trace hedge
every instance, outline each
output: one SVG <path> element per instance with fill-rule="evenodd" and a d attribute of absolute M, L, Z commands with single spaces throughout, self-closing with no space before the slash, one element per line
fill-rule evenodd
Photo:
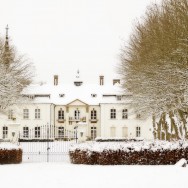
<path fill-rule="evenodd" d="M 188 159 L 188 143 L 183 143 L 175 142 L 177 143 L 159 142 L 146 142 L 141 142 L 117 143 L 100 143 L 94 142 L 96 143 L 85 144 L 73 145 L 70 150 L 69 153 L 71 163 L 75 164 L 104 165 L 170 165 L 174 164 L 182 158 Z"/>
<path fill-rule="evenodd" d="M 115 138 L 117 137 L 113 138 L 108 138 L 98 137 L 94 140 L 97 142 L 135 142 L 142 141 L 145 139 L 141 138 Z"/>
<path fill-rule="evenodd" d="M 22 149 L 17 146 L 10 144 L 6 144 L 2 143 L 4 144 L 0 144 L 0 164 L 17 164 L 22 162 Z"/>

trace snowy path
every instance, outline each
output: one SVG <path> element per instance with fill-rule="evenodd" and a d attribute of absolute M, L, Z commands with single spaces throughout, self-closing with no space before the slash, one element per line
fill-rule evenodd
<path fill-rule="evenodd" d="M 24 163 L 26 164 L 14 165 L 0 165 L 0 178 L 1 180 L 0 187 L 7 188 L 25 188 L 23 187 L 32 188 L 87 188 L 85 187 L 94 188 L 188 188 L 188 168 L 184 168 L 173 166 L 97 166 L 75 165 L 70 164 L 66 163 Z"/>

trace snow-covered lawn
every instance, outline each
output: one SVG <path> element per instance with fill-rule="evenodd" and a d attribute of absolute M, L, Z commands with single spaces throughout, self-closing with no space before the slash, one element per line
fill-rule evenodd
<path fill-rule="evenodd" d="M 1 180 L 0 187 L 7 188 L 54 188 L 98 188 L 188 188 L 188 167 L 184 168 L 175 166 L 105 166 L 75 165 L 67 163 L 22 163 L 24 164 L 12 165 L 4 165 L 0 166 L 0 178 Z"/>

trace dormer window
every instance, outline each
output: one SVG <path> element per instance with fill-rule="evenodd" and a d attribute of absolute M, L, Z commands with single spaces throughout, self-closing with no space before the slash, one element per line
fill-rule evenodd
<path fill-rule="evenodd" d="M 59 97 L 63 98 L 65 95 L 66 94 L 59 94 Z"/>
<path fill-rule="evenodd" d="M 34 99 L 35 97 L 35 95 L 28 95 L 26 96 L 30 99 Z"/>
<path fill-rule="evenodd" d="M 121 95 L 117 95 L 116 97 L 118 101 L 121 101 L 122 97 Z"/>
<path fill-rule="evenodd" d="M 92 94 L 90 95 L 94 98 L 97 97 L 97 94 Z"/>
<path fill-rule="evenodd" d="M 75 84 L 73 85 L 77 86 L 81 86 L 83 82 L 81 81 L 77 81 L 73 83 Z"/>

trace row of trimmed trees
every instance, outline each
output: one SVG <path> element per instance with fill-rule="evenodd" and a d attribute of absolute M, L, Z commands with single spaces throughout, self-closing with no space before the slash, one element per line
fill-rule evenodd
<path fill-rule="evenodd" d="M 132 105 L 139 113 L 146 117 L 152 116 L 153 118 L 154 137 L 158 139 L 164 139 L 168 140 L 177 139 L 182 139 L 187 138 L 188 134 L 187 125 L 188 127 L 188 13 L 188 0 L 164 0 L 159 4 L 153 4 L 148 7 L 144 17 L 134 25 L 134 30 L 129 41 L 128 45 L 123 48 L 121 55 L 120 73 L 123 81 L 123 88 L 131 92 L 133 96 Z"/>

